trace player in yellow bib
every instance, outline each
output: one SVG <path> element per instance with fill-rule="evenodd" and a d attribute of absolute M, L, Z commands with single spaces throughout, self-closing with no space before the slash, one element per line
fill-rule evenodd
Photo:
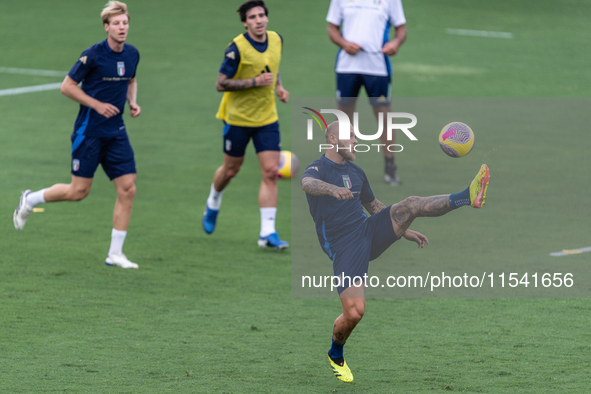
<path fill-rule="evenodd" d="M 216 86 L 218 91 L 225 92 L 216 117 L 224 121 L 224 162 L 215 172 L 202 221 L 203 229 L 209 235 L 215 230 L 217 217 L 221 206 L 222 194 L 232 178 L 237 174 L 244 160 L 244 155 L 247 144 L 252 139 L 256 150 L 262 175 L 262 180 L 258 197 L 261 216 L 261 229 L 258 242 L 259 247 L 287 248 L 290 244 L 280 239 L 275 229 L 275 219 L 277 208 L 277 172 L 280 154 L 280 134 L 275 99 L 275 93 L 281 101 L 287 103 L 290 94 L 282 86 L 279 70 L 283 41 L 279 33 L 267 31 L 268 17 L 268 9 L 262 0 L 250 0 L 240 6 L 238 10 L 242 22 L 247 31 L 233 39 L 226 50 L 224 60 L 220 68 Z"/>

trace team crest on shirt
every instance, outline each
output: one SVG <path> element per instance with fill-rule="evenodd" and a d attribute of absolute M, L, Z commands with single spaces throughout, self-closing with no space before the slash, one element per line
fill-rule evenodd
<path fill-rule="evenodd" d="M 347 189 L 351 189 L 352 185 L 350 178 L 348 175 L 343 175 L 343 181 L 344 185 Z"/>
<path fill-rule="evenodd" d="M 125 72 L 125 66 L 124 62 L 117 62 L 117 72 L 119 76 L 124 76 Z"/>
<path fill-rule="evenodd" d="M 77 159 L 73 159 L 72 164 L 72 170 L 75 172 L 79 170 L 80 166 L 80 161 Z"/>

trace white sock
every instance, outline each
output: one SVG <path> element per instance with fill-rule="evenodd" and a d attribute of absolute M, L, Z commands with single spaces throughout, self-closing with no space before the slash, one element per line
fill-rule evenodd
<path fill-rule="evenodd" d="M 264 237 L 276 232 L 275 227 L 275 220 L 277 209 L 278 208 L 272 207 L 268 208 L 260 208 L 261 218 L 261 226 L 260 237 Z"/>
<path fill-rule="evenodd" d="M 124 241 L 126 237 L 127 231 L 121 231 L 114 229 L 112 231 L 112 236 L 111 243 L 108 255 L 109 256 L 113 254 L 122 254 L 122 249 Z"/>
<path fill-rule="evenodd" d="M 224 192 L 223 190 L 219 192 L 215 190 L 213 183 L 211 186 L 210 194 L 207 201 L 207 205 L 210 209 L 215 210 L 219 210 L 221 206 L 222 200 L 222 196 Z"/>
<path fill-rule="evenodd" d="M 46 202 L 43 195 L 46 189 L 43 189 L 38 191 L 29 193 L 27 196 L 27 206 L 31 208 L 33 208 L 38 205 Z"/>

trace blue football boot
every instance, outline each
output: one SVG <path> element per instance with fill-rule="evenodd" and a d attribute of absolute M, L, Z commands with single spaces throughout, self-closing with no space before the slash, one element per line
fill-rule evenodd
<path fill-rule="evenodd" d="M 206 205 L 205 211 L 203 215 L 202 221 L 202 225 L 204 230 L 207 234 L 211 234 L 214 232 L 216 224 L 217 216 L 219 212 L 219 210 L 215 210 L 211 209 Z"/>
<path fill-rule="evenodd" d="M 264 248 L 270 247 L 278 250 L 282 250 L 289 247 L 289 243 L 280 239 L 277 232 L 276 232 L 264 237 L 259 237 L 258 244 L 259 247 Z"/>

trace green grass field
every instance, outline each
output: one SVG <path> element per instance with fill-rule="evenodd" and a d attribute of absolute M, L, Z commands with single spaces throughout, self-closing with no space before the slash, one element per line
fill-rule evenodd
<path fill-rule="evenodd" d="M 365 316 L 344 349 L 356 381 L 348 386 L 334 378 L 325 360 L 334 319 L 340 312 L 339 300 L 291 298 L 291 254 L 257 249 L 259 222 L 257 196 L 260 174 L 253 148 L 249 149 L 244 167 L 226 192 L 215 235 L 205 236 L 200 221 L 214 171 L 221 162 L 221 123 L 213 117 L 221 97 L 214 85 L 225 45 L 242 30 L 234 1 L 160 2 L 145 0 L 129 4 L 132 17 L 128 41 L 140 50 L 138 103 L 142 106 L 142 116 L 125 120 L 137 158 L 138 191 L 124 252 L 141 267 L 134 272 L 105 267 L 115 192 L 102 170 L 98 170 L 90 196 L 80 203 L 45 204 L 45 212 L 32 214 L 23 233 L 14 230 L 11 217 L 21 191 L 69 181 L 70 136 L 78 106 L 55 90 L 0 97 L 0 219 L 0 393 L 407 393 L 441 391 L 492 393 L 583 393 L 591 391 L 589 315 L 591 307 L 587 299 L 528 298 L 462 299 L 368 299 Z M 405 0 L 409 39 L 394 60 L 393 96 L 404 97 L 588 97 L 591 89 L 588 17 L 591 7 L 589 1 L 499 1 L 492 3 L 461 0 Z M 479 224 L 470 211 L 454 218 L 420 222 L 417 228 L 433 240 L 425 252 L 429 259 L 457 253 L 457 245 L 443 242 L 451 225 L 479 244 L 466 246 L 467 259 L 476 254 L 520 268 L 561 249 L 589 246 L 590 191 L 586 169 L 591 139 L 586 129 L 571 129 L 567 119 L 565 129 L 539 130 L 534 126 L 509 139 L 507 150 L 484 157 L 499 168 Z M 8 74 L 2 68 L 68 71 L 84 49 L 105 38 L 99 16 L 103 2 L 25 0 L 0 3 L 0 90 L 59 82 L 63 78 Z M 293 97 L 332 97 L 334 93 L 334 57 L 337 50 L 326 37 L 327 0 L 269 1 L 271 29 L 282 33 L 285 43 L 281 68 L 282 81 Z M 391 203 L 410 195 L 421 195 L 456 185 L 428 171 L 446 158 L 441 152 L 433 156 L 422 154 L 420 164 L 404 157 L 398 161 L 405 184 L 394 192 L 379 183 L 379 173 L 370 174 L 375 193 Z M 489 148 L 501 146 L 493 130 L 480 134 L 484 149 L 452 164 L 459 177 L 471 176 Z M 283 238 L 291 239 L 290 187 L 299 188 L 298 181 L 280 181 L 277 228 Z M 511 32 L 513 40 L 448 35 L 447 28 Z M 290 106 L 279 104 L 284 149 L 291 148 Z M 389 253 L 410 259 L 419 252 L 407 245 L 394 245 Z M 589 254 L 566 256 L 580 267 L 589 263 Z M 532 192 L 523 189 L 520 175 L 525 173 Z M 489 114 L 490 123 L 504 120 Z"/>

